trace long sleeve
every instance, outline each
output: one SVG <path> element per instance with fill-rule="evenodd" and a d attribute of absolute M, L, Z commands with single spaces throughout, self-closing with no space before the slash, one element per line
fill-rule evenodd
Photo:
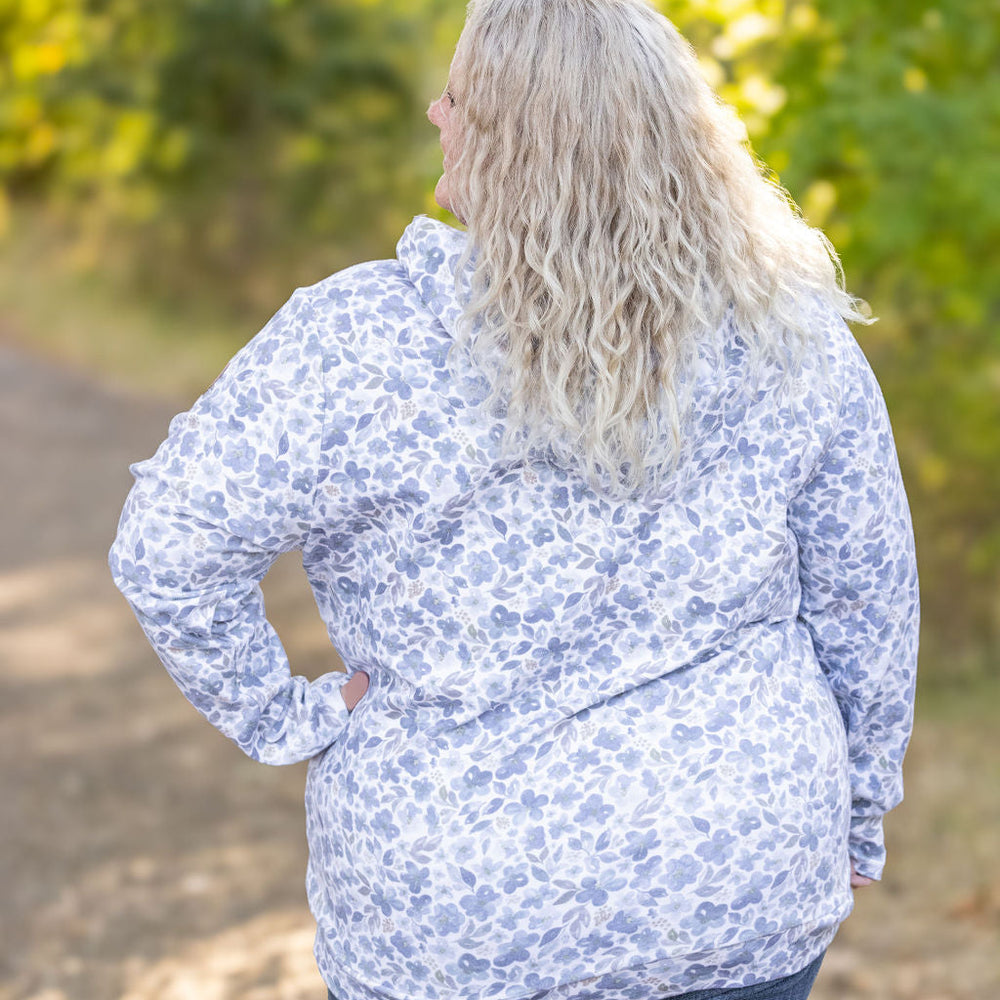
<path fill-rule="evenodd" d="M 292 763 L 311 757 L 336 740 L 346 724 L 347 712 L 339 691 L 344 674 L 332 671 L 313 682 L 291 674 L 283 646 L 265 617 L 259 582 L 280 553 L 302 546 L 309 529 L 323 432 L 322 352 L 307 297 L 298 292 L 233 360 L 192 409 L 173 418 L 168 436 L 152 459 L 131 466 L 136 481 L 126 503 L 110 556 L 111 572 L 154 648 L 181 691 L 206 718 L 253 759 L 272 764 Z"/>
<path fill-rule="evenodd" d="M 884 400 L 867 360 L 851 337 L 837 427 L 809 481 L 789 505 L 789 523 L 799 543 L 801 598 L 799 616 L 810 629 L 818 658 L 840 708 L 847 732 L 852 799 L 849 851 L 860 874 L 879 879 L 886 861 L 881 817 L 903 799 L 902 762 L 912 728 L 918 637 L 918 585 L 911 520 Z"/>

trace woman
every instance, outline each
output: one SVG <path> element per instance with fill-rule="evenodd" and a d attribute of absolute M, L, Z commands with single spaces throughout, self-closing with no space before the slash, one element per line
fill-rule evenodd
<path fill-rule="evenodd" d="M 343 1000 L 517 998 L 805 997 L 824 951 L 852 906 L 851 885 L 880 878 L 883 866 L 882 815 L 902 799 L 900 768 L 911 725 L 917 632 L 917 585 L 909 516 L 881 393 L 844 320 L 862 320 L 827 240 L 806 225 L 745 149 L 739 125 L 700 78 L 693 52 L 667 21 L 638 0 L 478 0 L 471 7 L 445 94 L 429 110 L 445 151 L 437 199 L 467 224 L 467 234 L 420 217 L 404 232 L 395 260 L 362 264 L 298 291 L 187 414 L 179 415 L 154 459 L 138 464 L 111 561 L 114 575 L 167 668 L 190 701 L 255 760 L 278 765 L 307 759 L 308 897 L 317 922 L 316 957 L 331 994 Z M 296 678 L 265 618 L 257 585 L 279 552 L 300 547 L 317 603 L 350 677 Z"/>

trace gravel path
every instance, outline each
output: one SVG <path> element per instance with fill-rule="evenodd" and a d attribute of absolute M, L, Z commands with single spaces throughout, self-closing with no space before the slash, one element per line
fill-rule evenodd
<path fill-rule="evenodd" d="M 173 413 L 185 405 L 136 398 L 0 345 L 0 453 L 6 514 L 0 526 L 0 825 L 0 1000 L 318 1000 L 326 995 L 311 958 L 313 925 L 305 905 L 304 766 L 269 768 L 248 760 L 189 708 L 156 661 L 108 576 L 104 560 L 130 480 L 127 464 L 152 453 Z M 977 721 L 962 717 L 919 724 L 907 761 L 907 800 L 890 820 L 890 866 L 883 884 L 862 891 L 821 972 L 812 1000 L 990 1000 L 1000 997 L 1000 757 L 988 712 Z M 294 558 L 281 561 L 265 583 L 271 615 L 298 671 L 313 677 L 329 668 L 331 654 Z"/>

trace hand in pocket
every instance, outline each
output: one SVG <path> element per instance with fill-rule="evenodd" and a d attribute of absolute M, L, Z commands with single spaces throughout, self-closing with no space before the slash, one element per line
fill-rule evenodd
<path fill-rule="evenodd" d="M 348 711 L 353 710 L 369 688 L 369 674 L 359 669 L 340 687 L 340 692 Z"/>
<path fill-rule="evenodd" d="M 851 858 L 850 865 L 851 869 L 850 882 L 852 889 L 866 886 L 872 884 L 875 880 L 859 874 L 856 872 L 854 860 Z M 367 686 L 367 677 L 366 679 L 366 688 Z"/>

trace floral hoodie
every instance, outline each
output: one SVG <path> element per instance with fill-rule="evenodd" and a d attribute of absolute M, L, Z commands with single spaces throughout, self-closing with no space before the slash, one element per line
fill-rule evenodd
<path fill-rule="evenodd" d="M 918 617 L 912 529 L 883 398 L 867 362 L 842 319 L 817 300 L 801 304 L 827 348 L 792 379 L 770 369 L 749 379 L 743 340 L 730 315 L 687 374 L 694 389 L 681 465 L 656 494 L 617 502 L 594 494 L 570 469 L 500 456 L 501 420 L 482 405 L 489 386 L 463 352 L 450 352 L 459 311 L 454 278 L 465 235 L 419 216 L 401 238 L 397 259 L 358 265 L 296 292 L 187 413 L 177 416 L 155 457 L 138 465 L 110 559 L 114 577 L 167 669 L 191 704 L 256 761 L 280 765 L 307 759 L 308 898 L 318 926 L 315 951 L 322 977 L 340 1000 L 584 1000 L 635 1000 L 756 983 L 793 973 L 820 954 L 852 907 L 848 862 L 875 879 L 883 868 L 882 816 L 902 798 L 901 764 L 911 729 Z M 372 687 L 349 715 L 339 694 L 343 673 L 295 677 L 266 617 L 258 584 L 279 552 L 299 548 L 321 614 L 349 672 L 366 670 Z"/>

